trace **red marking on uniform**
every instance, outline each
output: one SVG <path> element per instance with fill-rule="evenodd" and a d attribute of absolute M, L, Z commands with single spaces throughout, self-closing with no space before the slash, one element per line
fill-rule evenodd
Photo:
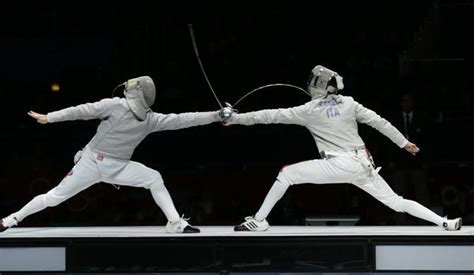
<path fill-rule="evenodd" d="M 281 172 L 286 168 L 289 166 L 298 164 L 306 161 L 301 161 L 296 163 L 285 165 L 280 169 L 280 173 Z"/>
<path fill-rule="evenodd" d="M 103 155 L 99 154 L 97 156 L 97 160 L 102 161 L 103 161 L 104 157 Z"/>
<path fill-rule="evenodd" d="M 368 157 L 369 157 L 370 159 L 371 155 L 370 151 L 366 148 L 365 147 L 365 151 Z"/>
<path fill-rule="evenodd" d="M 73 170 L 72 170 L 65 176 L 72 176 L 73 174 Z"/>

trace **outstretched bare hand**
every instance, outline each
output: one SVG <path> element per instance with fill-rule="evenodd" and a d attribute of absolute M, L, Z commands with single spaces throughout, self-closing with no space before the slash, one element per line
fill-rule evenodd
<path fill-rule="evenodd" d="M 409 141 L 405 147 L 404 146 L 405 150 L 406 150 L 413 155 L 416 155 L 420 150 L 417 146 L 416 144 L 410 142 Z"/>
<path fill-rule="evenodd" d="M 46 115 L 37 113 L 33 111 L 29 111 L 28 114 L 31 117 L 37 120 L 38 123 L 42 124 L 46 124 L 48 123 L 48 119 Z"/>

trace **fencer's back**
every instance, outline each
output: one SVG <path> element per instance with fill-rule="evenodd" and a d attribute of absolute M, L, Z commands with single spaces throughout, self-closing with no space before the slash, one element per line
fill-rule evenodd
<path fill-rule="evenodd" d="M 306 105 L 307 107 L 305 114 L 305 125 L 310 131 L 314 138 L 319 151 L 347 151 L 359 149 L 365 146 L 363 141 L 358 133 L 357 116 L 356 108 L 357 104 L 352 97 L 337 95 L 325 98 L 313 100 Z"/>
<path fill-rule="evenodd" d="M 329 96 L 312 100 L 306 104 L 291 108 L 283 109 L 273 109 L 257 111 L 234 115 L 229 122 L 231 124 L 241 124 L 245 125 L 278 123 L 287 124 L 294 124 L 305 126 L 311 133 L 320 152 L 323 151 L 349 151 L 361 149 L 365 147 L 364 143 L 358 133 L 358 122 L 367 124 L 376 129 L 389 138 L 401 148 L 408 142 L 400 132 L 387 121 L 371 110 L 366 108 L 354 100 L 352 97 L 339 95 L 329 95 Z"/>
<path fill-rule="evenodd" d="M 373 111 L 365 107 L 349 96 L 336 95 L 332 95 L 325 98 L 312 100 L 303 106 L 306 106 L 302 112 L 305 118 L 304 126 L 308 128 L 312 134 L 318 147 L 319 151 L 350 151 L 365 148 L 365 144 L 358 133 L 358 123 L 364 123 L 374 128 L 389 138 L 400 147 L 403 147 L 407 142 L 404 136 L 386 120 Z"/>

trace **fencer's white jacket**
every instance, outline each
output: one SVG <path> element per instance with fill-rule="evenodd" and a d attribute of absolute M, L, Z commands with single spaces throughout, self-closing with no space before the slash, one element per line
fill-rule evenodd
<path fill-rule="evenodd" d="M 233 115 L 228 123 L 233 124 L 251 125 L 256 124 L 272 124 L 276 123 L 285 124 L 294 124 L 305 126 L 311 133 L 320 152 L 334 152 L 359 150 L 365 148 L 365 145 L 358 133 L 358 122 L 369 125 L 377 130 L 386 136 L 402 149 L 409 141 L 389 122 L 373 111 L 356 102 L 352 97 L 339 95 L 331 95 L 326 98 L 315 99 L 303 105 L 291 108 L 263 110 Z"/>
<path fill-rule="evenodd" d="M 80 120 L 101 119 L 97 132 L 87 146 L 88 149 L 96 153 L 109 157 L 117 159 L 129 160 L 135 149 L 144 138 L 149 134 L 153 132 L 169 130 L 173 130 L 208 124 L 219 121 L 219 117 L 217 112 L 194 112 L 175 114 L 165 114 L 149 112 L 145 120 L 141 121 L 136 118 L 128 106 L 125 99 L 116 97 L 114 98 L 109 98 L 93 103 L 87 103 L 53 112 L 47 114 L 48 122 L 52 123 L 57 122 L 75 120 Z"/>

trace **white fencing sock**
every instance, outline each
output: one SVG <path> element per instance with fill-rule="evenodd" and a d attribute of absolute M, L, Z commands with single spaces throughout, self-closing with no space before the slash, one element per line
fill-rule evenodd
<path fill-rule="evenodd" d="M 267 195 L 262 205 L 259 210 L 256 214 L 254 218 L 258 221 L 261 221 L 265 219 L 268 215 L 278 200 L 280 200 L 290 185 L 285 181 L 284 182 L 277 179 L 274 183 Z"/>
<path fill-rule="evenodd" d="M 427 221 L 429 221 L 441 227 L 446 220 L 446 219 L 440 216 L 435 213 L 417 202 L 411 200 L 403 199 L 403 211 L 411 215 Z"/>
<path fill-rule="evenodd" d="M 163 212 L 167 219 L 172 222 L 177 221 L 180 219 L 179 215 L 174 205 L 170 195 L 168 191 L 164 185 L 163 182 L 159 181 L 161 182 L 156 182 L 151 185 L 150 190 L 155 201 L 160 208 Z"/>

